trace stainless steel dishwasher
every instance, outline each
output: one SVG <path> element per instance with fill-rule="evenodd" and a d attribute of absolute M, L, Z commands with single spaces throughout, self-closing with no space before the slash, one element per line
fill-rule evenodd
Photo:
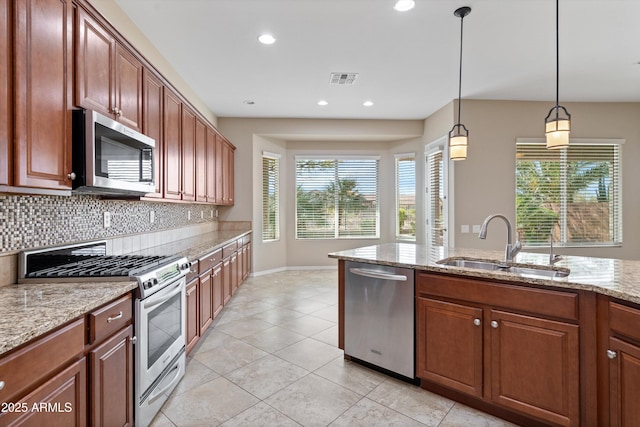
<path fill-rule="evenodd" d="M 345 354 L 411 379 L 415 379 L 414 352 L 414 271 L 410 269 L 347 261 L 345 265 L 345 327 L 344 336 Z"/>

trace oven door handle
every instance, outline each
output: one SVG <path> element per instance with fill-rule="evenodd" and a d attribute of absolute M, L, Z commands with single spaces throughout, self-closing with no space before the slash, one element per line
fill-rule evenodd
<path fill-rule="evenodd" d="M 145 309 L 149 309 L 161 304 L 165 302 L 174 296 L 182 292 L 184 288 L 181 280 L 176 286 L 174 290 L 169 293 L 165 295 L 160 299 L 156 301 L 155 300 L 146 302 L 147 301 L 143 300 L 143 306 Z M 152 297 L 148 299 L 153 299 Z"/>
<path fill-rule="evenodd" d="M 154 392 L 150 395 L 148 400 L 150 404 L 154 402 L 157 398 L 162 397 L 166 391 L 170 389 L 175 385 L 176 381 L 180 379 L 180 366 L 176 365 L 172 370 L 168 372 L 164 379 L 162 380 L 161 384 L 165 382 L 165 380 L 171 373 L 175 372 L 174 377 L 168 382 L 166 386 L 159 390 L 154 390 Z"/>

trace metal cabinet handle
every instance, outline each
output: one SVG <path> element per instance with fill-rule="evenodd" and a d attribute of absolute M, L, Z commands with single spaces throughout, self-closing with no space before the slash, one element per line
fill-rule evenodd
<path fill-rule="evenodd" d="M 123 313 L 121 310 L 118 314 L 118 315 L 110 317 L 107 318 L 107 322 L 110 323 L 123 317 Z"/>
<path fill-rule="evenodd" d="M 137 336 L 132 336 L 130 340 L 131 344 L 137 344 Z"/>
<path fill-rule="evenodd" d="M 76 174 L 73 172 L 72 172 L 67 175 L 67 178 L 71 180 L 75 180 L 76 178 Z"/>
<path fill-rule="evenodd" d="M 494 320 L 493 322 L 492 320 L 490 324 L 492 328 L 497 329 L 499 325 L 499 323 L 498 322 Z"/>
<path fill-rule="evenodd" d="M 617 352 L 616 352 L 612 350 L 607 350 L 607 356 L 608 358 L 613 360 L 614 359 L 617 357 Z"/>
<path fill-rule="evenodd" d="M 4 381 L 0 381 L 0 390 L 1 390 L 5 387 L 5 383 Z"/>
<path fill-rule="evenodd" d="M 473 321 L 473 324 L 476 326 L 480 326 L 481 324 L 481 320 L 479 318 L 475 318 Z"/>

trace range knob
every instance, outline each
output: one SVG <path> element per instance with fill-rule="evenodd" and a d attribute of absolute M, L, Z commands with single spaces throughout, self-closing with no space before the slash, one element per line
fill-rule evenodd
<path fill-rule="evenodd" d="M 180 270 L 188 270 L 190 269 L 192 264 L 191 262 L 187 262 L 180 265 Z"/>
<path fill-rule="evenodd" d="M 152 280 L 150 279 L 145 281 L 144 280 L 143 285 L 142 283 L 144 289 L 148 289 L 152 287 L 153 285 Z"/>

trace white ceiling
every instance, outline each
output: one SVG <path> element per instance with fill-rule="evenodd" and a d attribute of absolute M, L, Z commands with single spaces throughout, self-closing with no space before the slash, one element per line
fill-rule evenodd
<path fill-rule="evenodd" d="M 555 0 L 417 0 L 415 9 L 401 14 L 392 8 L 395 0 L 115 0 L 186 81 L 218 117 L 340 118 L 375 119 L 423 119 L 458 96 L 460 21 L 452 12 L 460 6 L 470 6 L 473 12 L 464 19 L 462 94 L 463 99 L 545 100 L 554 103 L 555 96 Z M 640 0 L 560 0 L 560 103 L 571 101 L 640 101 Z M 355 72 L 360 74 L 354 86 L 330 86 L 330 72 Z M 257 35 L 269 31 L 278 41 L 268 47 L 257 42 Z M 361 104 L 366 100 L 374 101 L 374 106 L 366 108 Z M 322 108 L 316 104 L 321 98 L 330 104 Z"/>

